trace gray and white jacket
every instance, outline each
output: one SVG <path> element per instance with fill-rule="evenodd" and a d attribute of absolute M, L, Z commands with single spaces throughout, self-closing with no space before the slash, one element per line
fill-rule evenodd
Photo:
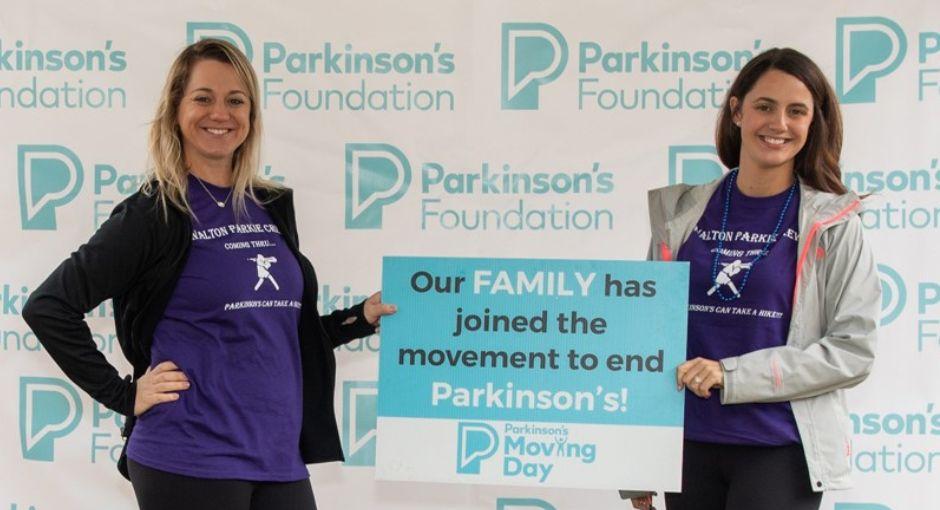
<path fill-rule="evenodd" d="M 865 243 L 858 211 L 862 202 L 854 193 L 839 195 L 822 192 L 801 184 L 800 195 L 798 256 L 790 325 L 786 345 L 764 349 L 720 360 L 724 373 L 724 388 L 720 393 L 722 405 L 789 401 L 800 433 L 813 489 L 819 491 L 849 488 L 852 457 L 849 419 L 843 390 L 858 384 L 869 375 L 875 357 L 876 329 L 880 310 L 881 288 L 870 246 Z M 711 196 L 721 183 L 721 179 L 701 186 L 677 185 L 649 191 L 649 203 L 652 237 L 649 256 L 651 260 L 670 260 L 689 236 L 702 215 Z"/>

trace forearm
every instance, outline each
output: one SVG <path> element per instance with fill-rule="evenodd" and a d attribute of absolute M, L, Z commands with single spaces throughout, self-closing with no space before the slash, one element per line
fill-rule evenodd
<path fill-rule="evenodd" d="M 724 374 L 724 386 L 721 392 L 721 404 L 777 402 L 811 397 L 838 389 L 854 386 L 864 380 L 870 372 L 874 358 L 874 352 L 869 346 L 874 344 L 874 339 L 847 338 L 827 338 L 804 349 L 784 346 L 755 351 L 741 356 L 722 359 L 721 363 Z"/>

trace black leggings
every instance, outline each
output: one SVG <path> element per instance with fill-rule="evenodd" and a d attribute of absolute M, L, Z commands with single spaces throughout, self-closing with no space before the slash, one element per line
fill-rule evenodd
<path fill-rule="evenodd" d="M 682 493 L 666 493 L 666 510 L 818 510 L 822 499 L 822 493 L 812 491 L 802 445 L 771 447 L 726 445 L 685 441 L 683 456 L 683 476 Z"/>
<path fill-rule="evenodd" d="M 140 509 L 145 510 L 317 510 L 309 479 L 292 482 L 255 482 L 239 480 L 222 480 L 198 478 L 174 474 L 147 467 L 128 459 L 128 468 L 130 477 Z"/>

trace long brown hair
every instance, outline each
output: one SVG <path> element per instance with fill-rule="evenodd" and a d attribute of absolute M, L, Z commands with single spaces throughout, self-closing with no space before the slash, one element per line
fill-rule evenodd
<path fill-rule="evenodd" d="M 151 193 L 156 192 L 165 212 L 168 204 L 193 216 L 187 198 L 188 178 L 182 147 L 182 137 L 177 118 L 180 104 L 194 64 L 202 60 L 213 60 L 231 65 L 247 90 L 250 104 L 249 131 L 246 139 L 235 151 L 233 158 L 232 200 L 235 211 L 243 212 L 246 198 L 256 200 L 255 189 L 274 191 L 282 188 L 278 184 L 262 178 L 258 172 L 262 127 L 259 100 L 259 90 L 257 77 L 247 57 L 234 45 L 226 41 L 214 39 L 204 39 L 188 46 L 177 56 L 170 68 L 150 131 L 149 144 L 150 157 L 153 165 L 150 176 L 143 188 L 144 192 Z"/>
<path fill-rule="evenodd" d="M 741 141 L 741 130 L 733 121 L 734 113 L 731 109 L 730 98 L 735 97 L 740 105 L 744 97 L 763 74 L 772 69 L 781 71 L 797 78 L 809 89 L 813 99 L 813 117 L 804 146 L 795 157 L 794 170 L 803 182 L 818 190 L 839 194 L 848 192 L 841 180 L 840 160 L 843 133 L 841 113 L 836 95 L 823 73 L 815 63 L 804 54 L 789 48 L 772 48 L 758 55 L 747 63 L 738 75 L 728 91 L 716 126 L 716 144 L 719 157 L 728 168 L 738 167 L 740 163 Z"/>

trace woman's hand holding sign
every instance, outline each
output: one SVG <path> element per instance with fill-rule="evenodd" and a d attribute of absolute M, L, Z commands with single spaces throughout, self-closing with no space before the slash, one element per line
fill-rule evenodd
<path fill-rule="evenodd" d="M 681 364 L 677 369 L 677 390 L 681 391 L 686 387 L 696 395 L 702 398 L 708 398 L 712 395 L 710 389 L 715 388 L 722 389 L 724 384 L 723 371 L 720 363 L 716 361 L 698 357 Z"/>

